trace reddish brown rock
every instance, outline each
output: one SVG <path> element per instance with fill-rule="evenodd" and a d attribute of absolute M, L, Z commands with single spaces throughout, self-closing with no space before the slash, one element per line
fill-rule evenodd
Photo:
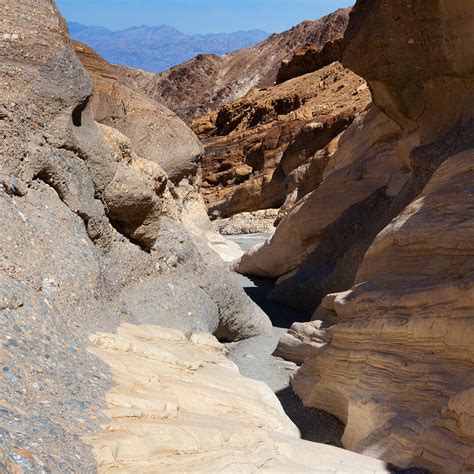
<path fill-rule="evenodd" d="M 212 55 L 200 55 L 190 61 L 157 75 L 150 76 L 148 73 L 138 74 L 132 69 L 129 74 L 145 94 L 170 108 L 189 123 L 195 118 L 219 109 L 222 105 L 242 97 L 254 87 L 268 87 L 274 84 L 282 61 L 291 58 L 295 52 L 313 45 L 320 46 L 343 35 L 348 22 L 349 8 L 339 10 L 317 21 L 306 21 L 287 31 L 280 34 L 275 34 L 265 41 L 253 47 L 222 56 Z"/>
<path fill-rule="evenodd" d="M 277 75 L 276 83 L 278 84 L 299 76 L 316 71 L 336 61 L 341 61 L 342 45 L 342 38 L 337 38 L 333 41 L 330 41 L 321 46 L 311 46 L 310 48 L 296 52 L 294 56 L 289 60 L 283 61 Z"/>
<path fill-rule="evenodd" d="M 193 127 L 205 143 L 205 155 L 202 162 L 202 176 L 201 191 L 207 202 L 212 216 L 229 217 L 235 214 L 269 208 L 280 208 L 287 200 L 287 196 L 313 178 L 317 172 L 310 164 L 316 152 L 326 146 L 330 141 L 350 124 L 354 117 L 364 110 L 370 102 L 370 96 L 364 81 L 336 63 L 319 71 L 271 88 L 250 92 L 247 96 L 224 107 L 217 113 L 202 118 L 194 122 Z M 214 124 L 211 132 L 209 124 Z M 309 192 L 310 186 L 304 188 Z"/>

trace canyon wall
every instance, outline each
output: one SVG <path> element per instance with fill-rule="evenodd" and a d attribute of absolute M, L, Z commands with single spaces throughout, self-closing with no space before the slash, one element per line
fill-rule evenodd
<path fill-rule="evenodd" d="M 435 0 L 422 2 L 359 0 L 354 8 L 342 49 L 342 63 L 367 80 L 376 105 L 337 138 L 320 186 L 285 217 L 271 240 L 242 259 L 240 271 L 265 276 L 282 276 L 273 297 L 298 305 L 304 296 L 310 300 L 303 305 L 310 312 L 319 306 L 310 325 L 295 326 L 279 347 L 279 353 L 304 362 L 292 385 L 305 404 L 332 412 L 347 425 L 342 443 L 351 450 L 380 457 L 403 467 L 418 466 L 437 472 L 471 472 L 474 468 L 474 432 L 472 428 L 474 392 L 474 292 L 474 196 L 472 188 L 474 165 L 473 115 L 474 55 L 474 10 L 471 2 Z"/>
<path fill-rule="evenodd" d="M 2 230 L 0 261 L 0 314 L 2 325 L 0 404 L 0 430 L 2 438 L 0 469 L 15 472 L 71 472 L 77 470 L 92 472 L 96 464 L 82 436 L 98 431 L 105 418 L 100 414 L 111 379 L 107 366 L 86 352 L 90 332 L 113 331 L 122 321 L 177 327 L 186 332 L 200 331 L 214 333 L 223 339 L 238 339 L 271 331 L 270 321 L 245 295 L 238 280 L 220 260 L 203 236 L 196 238 L 190 224 L 196 191 L 190 183 L 179 186 L 163 170 L 169 165 L 163 145 L 176 153 L 172 169 L 181 169 L 184 176 L 191 176 L 201 149 L 195 136 L 172 112 L 137 97 L 136 109 L 152 115 L 156 129 L 141 130 L 157 148 L 140 148 L 138 132 L 126 120 L 133 120 L 134 99 L 118 81 L 100 90 L 100 102 L 115 110 L 119 102 L 128 108 L 115 121 L 97 126 L 92 111 L 98 112 L 90 78 L 73 50 L 64 20 L 51 0 L 9 0 L 3 2 L 0 28 L 0 226 Z M 156 138 L 162 128 L 176 131 L 162 144 Z M 145 124 L 151 120 L 149 115 L 140 117 Z M 180 143 L 182 133 L 189 141 Z"/>

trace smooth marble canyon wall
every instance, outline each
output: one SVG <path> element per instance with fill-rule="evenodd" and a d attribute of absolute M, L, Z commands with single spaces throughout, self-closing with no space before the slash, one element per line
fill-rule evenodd
<path fill-rule="evenodd" d="M 271 332 L 271 324 L 266 315 L 245 295 L 239 282 L 203 237 L 197 240 L 191 230 L 192 213 L 191 194 L 198 195 L 191 182 L 178 185 L 165 173 L 166 162 L 159 157 L 167 155 L 156 140 L 154 154 L 135 145 L 136 136 L 124 128 L 122 133 L 108 124 L 97 125 L 93 115 L 94 92 L 89 75 L 77 57 L 68 36 L 66 23 L 51 0 L 4 0 L 0 25 L 0 226 L 2 230 L 0 257 L 1 382 L 0 387 L 0 470 L 10 472 L 74 472 L 94 472 L 96 464 L 90 448 L 81 437 L 99 430 L 105 418 L 100 414 L 111 379 L 107 367 L 87 352 L 89 333 L 114 330 L 122 321 L 177 327 L 186 332 L 211 332 L 228 341 Z M 193 154 L 177 134 L 170 134 L 163 146 L 176 152 L 175 168 L 189 176 L 190 156 L 202 151 L 194 134 L 173 113 L 150 103 L 146 106 L 158 129 L 179 130 L 195 144 Z M 128 116 L 131 121 L 134 97 L 124 93 L 119 98 L 130 107 Z M 110 91 L 109 104 L 116 103 L 111 88 L 100 91 L 102 99 Z M 138 97 L 137 110 L 143 110 L 143 102 Z M 123 91 L 117 79 L 115 91 Z"/>
<path fill-rule="evenodd" d="M 277 284 L 275 297 L 291 302 L 303 295 L 291 293 L 284 288 L 301 288 L 297 282 L 315 282 L 315 286 L 304 286 L 314 321 L 304 326 L 295 325 L 281 342 L 277 353 L 304 364 L 293 379 L 293 387 L 305 404 L 331 412 L 346 424 L 343 445 L 354 451 L 380 457 L 403 467 L 418 466 L 437 472 L 471 472 L 474 468 L 474 317 L 474 196 L 472 188 L 474 164 L 472 89 L 473 80 L 474 8 L 470 2 L 431 1 L 419 2 L 361 0 L 355 5 L 344 41 L 342 63 L 367 80 L 376 106 L 341 135 L 320 187 L 286 216 L 270 241 L 242 258 L 240 271 L 276 276 L 291 272 Z M 368 222 L 377 223 L 359 253 L 352 243 L 336 263 L 326 251 L 334 218 L 357 234 Z M 326 285 L 328 270 L 340 264 L 343 271 L 345 259 L 354 281 L 339 289 L 340 279 Z M 323 208 L 326 185 L 334 192 Z M 385 212 L 379 212 L 379 204 L 392 199 Z M 350 153 L 340 151 L 348 145 Z"/>

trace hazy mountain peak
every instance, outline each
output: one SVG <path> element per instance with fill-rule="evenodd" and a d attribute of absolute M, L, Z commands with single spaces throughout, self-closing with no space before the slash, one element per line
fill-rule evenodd
<path fill-rule="evenodd" d="M 200 54 L 216 54 L 221 55 L 252 46 L 264 40 L 270 35 L 266 32 L 261 30 L 238 31 L 231 33 L 215 33 L 188 35 L 169 25 L 164 24 L 155 26 L 145 25 L 135 26 L 119 31 L 112 31 L 100 26 L 86 26 L 72 21 L 69 25 L 71 37 L 93 48 L 103 56 L 109 62 L 146 70 L 153 72 L 159 72 L 186 61 Z"/>

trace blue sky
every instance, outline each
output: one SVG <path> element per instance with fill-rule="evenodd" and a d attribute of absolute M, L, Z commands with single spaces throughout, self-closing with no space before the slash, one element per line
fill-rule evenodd
<path fill-rule="evenodd" d="M 197 33 L 230 32 L 239 30 L 260 29 L 270 32 L 280 32 L 306 19 L 316 19 L 340 7 L 351 5 L 355 0 L 55 0 L 67 21 L 74 21 L 88 25 L 104 26 L 113 30 L 144 24 L 154 26 L 164 24 L 169 24 L 188 34 Z"/>

